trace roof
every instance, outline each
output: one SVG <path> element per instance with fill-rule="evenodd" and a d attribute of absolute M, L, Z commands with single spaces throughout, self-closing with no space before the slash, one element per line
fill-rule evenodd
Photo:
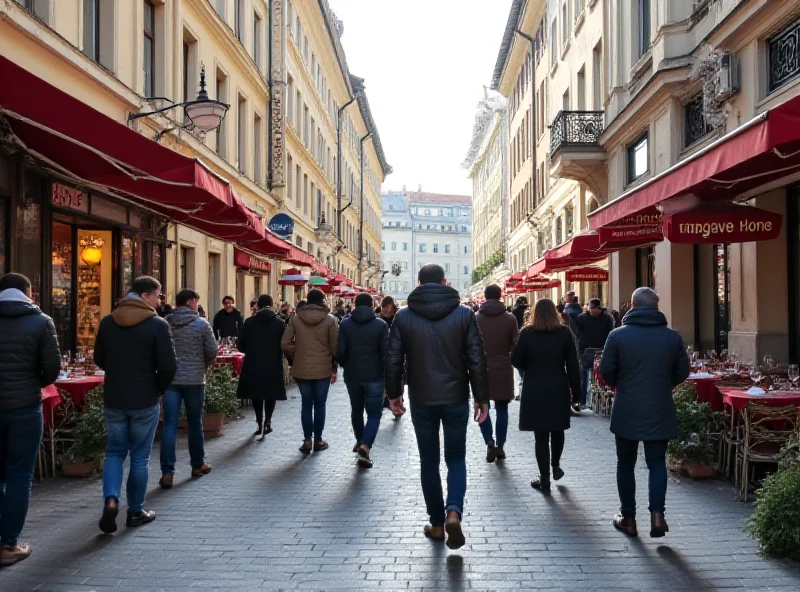
<path fill-rule="evenodd" d="M 492 78 L 491 89 L 498 90 L 508 59 L 513 43 L 520 16 L 522 12 L 523 0 L 513 0 L 505 30 L 503 36 Z"/>
<path fill-rule="evenodd" d="M 349 69 L 337 27 L 338 20 L 329 5 L 327 0 L 318 0 L 318 4 L 323 16 L 326 28 L 337 58 L 343 78 L 349 94 L 352 95 L 353 91 L 349 74 Z"/>
<path fill-rule="evenodd" d="M 472 206 L 472 196 L 442 194 L 422 192 L 407 192 L 406 194 L 411 202 L 453 203 Z"/>
<path fill-rule="evenodd" d="M 369 133 L 372 133 L 372 139 L 375 150 L 383 172 L 384 178 L 393 172 L 393 170 L 386 160 L 379 134 L 370 109 L 363 78 L 360 78 L 350 74 L 350 81 L 356 95 L 360 112 Z"/>

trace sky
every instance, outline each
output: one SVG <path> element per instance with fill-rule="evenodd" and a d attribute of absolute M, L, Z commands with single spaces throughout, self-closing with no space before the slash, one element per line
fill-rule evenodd
<path fill-rule="evenodd" d="M 344 24 L 343 44 L 351 73 L 365 79 L 366 92 L 387 160 L 394 170 L 383 185 L 384 190 L 417 190 L 420 185 L 425 192 L 471 195 L 471 183 L 461 165 L 469 147 L 477 104 L 483 95 L 483 85 L 489 87 L 512 0 L 329 0 L 330 5 Z"/>

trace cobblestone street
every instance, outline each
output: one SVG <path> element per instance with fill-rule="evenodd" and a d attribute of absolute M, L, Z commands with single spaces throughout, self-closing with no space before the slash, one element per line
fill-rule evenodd
<path fill-rule="evenodd" d="M 154 449 L 148 507 L 159 513 L 155 523 L 134 530 L 122 526 L 115 536 L 102 535 L 96 527 L 102 503 L 101 482 L 57 479 L 36 485 L 23 539 L 32 543 L 34 552 L 30 559 L 0 572 L 0 591 L 38 590 L 63 592 L 113 589 L 126 591 L 207 589 L 246 590 L 499 590 L 503 589 L 620 590 L 733 589 L 800 590 L 800 570 L 787 564 L 764 560 L 742 530 L 751 506 L 734 501 L 731 487 L 725 482 L 670 482 L 667 513 L 671 531 L 665 539 L 651 540 L 645 531 L 639 539 L 628 539 L 609 525 L 618 503 L 615 487 L 613 441 L 605 419 L 586 416 L 572 421 L 562 465 L 567 474 L 548 500 L 532 490 L 528 482 L 535 475 L 532 436 L 516 430 L 517 404 L 513 406 L 507 459 L 503 464 L 486 464 L 485 449 L 477 425 L 470 425 L 468 453 L 469 481 L 464 519 L 467 545 L 457 553 L 425 539 L 421 530 L 427 519 L 419 485 L 417 452 L 409 414 L 396 422 L 386 410 L 374 452 L 375 468 L 366 472 L 355 467 L 349 418 L 349 401 L 341 382 L 329 394 L 327 438 L 332 448 L 305 458 L 296 450 L 301 442 L 298 392 L 290 391 L 290 401 L 278 404 L 273 423 L 275 431 L 259 444 L 250 437 L 255 425 L 250 416 L 229 426 L 225 437 L 206 443 L 213 472 L 200 480 L 190 480 L 185 438 L 181 442 L 175 488 L 170 491 L 158 490 L 158 449 Z M 640 518 L 646 522 L 646 476 L 641 456 L 638 477 Z"/>

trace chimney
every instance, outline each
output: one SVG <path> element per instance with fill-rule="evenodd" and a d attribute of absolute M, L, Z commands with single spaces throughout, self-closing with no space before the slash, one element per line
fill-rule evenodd
<path fill-rule="evenodd" d="M 407 192 L 407 188 L 405 184 L 404 186 L 403 184 L 402 189 L 403 194 L 406 194 Z"/>
<path fill-rule="evenodd" d="M 418 193 L 421 193 L 422 191 L 422 186 L 420 183 L 418 186 Z"/>

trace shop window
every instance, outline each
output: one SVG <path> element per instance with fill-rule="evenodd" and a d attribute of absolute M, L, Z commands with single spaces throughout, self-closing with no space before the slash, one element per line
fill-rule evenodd
<path fill-rule="evenodd" d="M 730 321 L 730 271 L 728 245 L 718 244 L 713 247 L 714 262 L 715 328 L 715 348 L 718 353 L 728 348 L 728 334 L 731 328 Z"/>
<path fill-rule="evenodd" d="M 42 276 L 42 262 L 41 207 L 45 183 L 44 179 L 33 172 L 28 170 L 25 179 L 25 185 L 22 199 L 17 208 L 16 217 L 15 241 L 17 262 L 15 271 L 28 277 L 32 285 L 32 298 L 36 303 L 41 304 Z"/>
<path fill-rule="evenodd" d="M 627 175 L 628 183 L 632 183 L 649 172 L 648 134 L 645 133 L 627 148 L 627 164 L 628 168 Z"/>
<path fill-rule="evenodd" d="M 768 75 L 768 89 L 770 93 L 800 76 L 800 20 L 797 20 L 768 40 L 768 65 L 767 69 Z"/>
<path fill-rule="evenodd" d="M 138 248 L 138 234 L 131 232 L 123 232 L 121 239 L 121 265 L 123 294 L 127 294 L 130 290 L 134 279 L 140 274 L 141 266 L 141 261 Z"/>
<path fill-rule="evenodd" d="M 73 339 L 72 333 L 73 301 L 72 283 L 73 273 L 73 237 L 72 226 L 65 224 L 54 222 L 52 226 L 52 290 L 51 313 L 59 343 L 62 349 L 66 350 L 72 347 Z"/>

